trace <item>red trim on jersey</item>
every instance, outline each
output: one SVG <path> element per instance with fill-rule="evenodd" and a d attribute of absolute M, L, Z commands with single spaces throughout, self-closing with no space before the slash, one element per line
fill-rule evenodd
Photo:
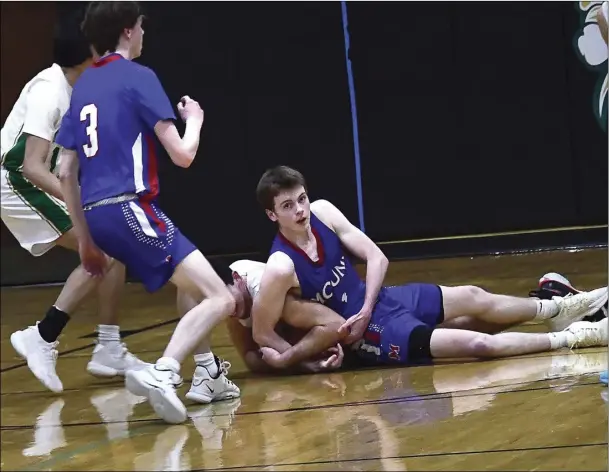
<path fill-rule="evenodd" d="M 147 147 L 148 175 L 148 182 L 150 189 L 150 193 L 147 197 L 151 200 L 157 197 L 159 193 L 158 166 L 157 158 L 156 153 L 156 143 L 153 137 L 147 134 L 146 133 L 145 138 Z"/>
<path fill-rule="evenodd" d="M 140 199 L 140 205 L 149 218 L 154 222 L 161 232 L 166 233 L 166 226 L 165 222 L 160 219 L 156 214 L 152 208 L 150 201 L 144 199 Z"/>
<path fill-rule="evenodd" d="M 93 63 L 91 67 L 97 68 L 101 67 L 111 62 L 113 62 L 120 59 L 124 59 L 125 58 L 121 55 L 117 53 L 112 53 L 108 55 Z"/>
<path fill-rule="evenodd" d="M 323 266 L 325 259 L 325 252 L 322 240 L 317 231 L 314 227 L 311 227 L 312 234 L 314 235 L 316 241 L 318 256 L 318 261 L 313 261 L 306 252 L 286 238 L 281 232 L 278 233 L 280 238 L 288 245 L 305 257 L 312 264 L 319 266 Z"/>
<path fill-rule="evenodd" d="M 158 196 L 159 190 L 159 185 L 157 169 L 156 144 L 151 135 L 144 135 L 146 141 L 148 172 L 148 180 L 149 192 L 143 195 L 140 199 L 140 203 L 145 212 L 155 223 L 162 232 L 166 232 L 166 226 L 164 222 L 158 218 L 151 206 L 151 202 Z"/>
<path fill-rule="evenodd" d="M 380 345 L 381 339 L 381 334 L 373 331 L 365 331 L 363 337 L 365 341 L 368 341 L 374 344 L 379 345 Z M 398 347 L 398 351 L 399 353 L 399 349 Z"/>

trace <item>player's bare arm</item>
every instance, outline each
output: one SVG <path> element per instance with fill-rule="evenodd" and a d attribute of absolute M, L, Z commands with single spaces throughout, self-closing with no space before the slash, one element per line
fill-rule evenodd
<path fill-rule="evenodd" d="M 290 289 L 299 287 L 293 262 L 287 255 L 281 252 L 276 252 L 270 256 L 261 280 L 260 290 L 253 303 L 252 310 L 252 328 L 254 341 L 260 346 L 265 362 L 277 368 L 285 368 L 293 366 L 322 353 L 339 342 L 341 336 L 335 327 L 321 326 L 315 326 L 294 347 L 277 333 L 275 329 L 282 315 L 287 294 Z"/>
<path fill-rule="evenodd" d="M 344 355 L 339 344 L 328 351 L 326 358 L 315 360 L 307 360 L 290 367 L 272 366 L 263 360 L 260 354 L 260 347 L 254 340 L 252 336 L 252 330 L 245 327 L 235 318 L 229 318 L 227 321 L 227 327 L 232 341 L 239 354 L 250 371 L 257 373 L 280 373 L 284 374 L 303 373 L 312 373 L 324 371 L 335 370 L 341 367 L 343 361 Z M 283 334 L 292 342 L 298 343 L 303 337 L 305 333 L 301 330 L 295 329 L 284 324 L 280 323 L 278 330 Z"/>
<path fill-rule="evenodd" d="M 340 240 L 350 252 L 366 262 L 366 293 L 364 302 L 361 312 L 351 317 L 343 326 L 344 330 L 351 328 L 351 333 L 345 342 L 350 343 L 355 341 L 362 336 L 368 324 L 377 298 L 385 277 L 388 265 L 388 259 L 376 244 L 360 230 L 348 221 L 342 212 L 329 202 L 325 200 L 317 200 L 311 204 L 311 210 L 322 222 L 335 231 Z"/>
<path fill-rule="evenodd" d="M 264 360 L 277 368 L 285 368 L 296 365 L 322 353 L 328 349 L 338 345 L 345 337 L 345 333 L 339 331 L 344 322 L 343 318 L 329 308 L 319 303 L 295 298 L 293 295 L 287 295 L 281 320 L 291 327 L 303 330 L 306 334 L 287 350 L 280 354 L 274 353 L 263 347 Z"/>
<path fill-rule="evenodd" d="M 107 264 L 106 256 L 97 247 L 93 241 L 85 218 L 84 211 L 81 205 L 81 197 L 78 179 L 79 165 L 76 151 L 65 149 L 60 150 L 61 167 L 59 179 L 61 183 L 61 190 L 76 233 L 79 244 L 79 251 L 83 265 L 90 274 L 97 276 L 102 275 Z"/>
<path fill-rule="evenodd" d="M 51 143 L 54 138 L 55 124 L 61 119 L 56 96 L 56 92 L 52 84 L 46 81 L 39 81 L 32 86 L 27 97 L 27 110 L 23 125 L 22 132 L 27 135 L 23 165 L 23 175 L 39 188 L 59 199 L 63 199 L 61 188 L 58 178 L 50 171 L 46 161 L 48 156 Z"/>
<path fill-rule="evenodd" d="M 156 135 L 174 163 L 178 166 L 188 168 L 194 160 L 200 141 L 200 134 L 204 118 L 203 111 L 197 102 L 185 96 L 178 105 L 178 110 L 186 125 L 184 136 L 181 138 L 174 123 L 169 120 L 164 120 L 160 121 L 155 125 L 154 130 Z"/>
<path fill-rule="evenodd" d="M 23 167 L 23 174 L 27 179 L 42 190 L 58 199 L 63 200 L 60 181 L 49 169 L 46 163 L 51 144 L 48 140 L 32 135 L 28 135 L 26 140 Z"/>
<path fill-rule="evenodd" d="M 254 341 L 262 347 L 269 347 L 282 353 L 292 346 L 275 332 L 275 328 L 282 314 L 287 293 L 290 289 L 298 287 L 293 261 L 283 252 L 276 252 L 270 256 L 261 280 L 259 293 L 254 299 L 252 307 L 252 328 Z"/>

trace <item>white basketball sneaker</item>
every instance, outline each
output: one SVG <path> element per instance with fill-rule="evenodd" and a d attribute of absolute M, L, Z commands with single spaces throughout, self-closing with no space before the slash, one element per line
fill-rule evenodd
<path fill-rule="evenodd" d="M 124 376 L 126 371 L 130 369 L 137 369 L 153 365 L 144 362 L 128 351 L 126 345 L 121 342 L 110 342 L 103 344 L 98 343 L 95 347 L 91 360 L 87 365 L 87 371 L 94 376 L 105 377 Z"/>
<path fill-rule="evenodd" d="M 570 333 L 569 340 L 569 349 L 576 349 L 589 347 L 604 346 L 608 346 L 608 318 L 604 318 L 603 320 L 596 322 L 579 321 L 572 324 L 563 331 Z"/>
<path fill-rule="evenodd" d="M 154 410 L 162 419 L 168 423 L 177 424 L 183 423 L 187 418 L 187 412 L 185 407 L 177 395 L 176 390 L 182 383 L 182 378 L 167 367 L 156 364 L 137 370 L 128 370 L 125 375 L 125 384 L 128 391 L 135 395 L 147 397 L 149 402 Z"/>
<path fill-rule="evenodd" d="M 14 332 L 10 338 L 11 343 L 13 347 L 20 356 L 25 359 L 30 370 L 43 385 L 52 391 L 58 393 L 63 391 L 63 385 L 56 372 L 56 365 L 58 353 L 56 349 L 58 342 L 47 343 L 40 335 L 37 326 L 31 326 L 26 329 Z"/>
<path fill-rule="evenodd" d="M 601 309 L 608 299 L 609 293 L 607 287 L 603 287 L 589 292 L 582 292 L 575 294 L 569 294 L 564 297 L 555 296 L 551 298 L 558 304 L 559 310 L 557 315 L 547 321 L 552 331 L 559 331 L 564 329 L 573 323 L 581 320 L 585 317 L 592 315 Z"/>
<path fill-rule="evenodd" d="M 240 397 L 240 388 L 226 377 L 231 366 L 228 361 L 220 361 L 218 357 L 214 356 L 216 365 L 218 368 L 217 376 L 212 377 L 206 367 L 200 364 L 196 366 L 189 392 L 186 394 L 186 398 L 192 401 L 206 404 L 215 401 L 237 398 Z"/>

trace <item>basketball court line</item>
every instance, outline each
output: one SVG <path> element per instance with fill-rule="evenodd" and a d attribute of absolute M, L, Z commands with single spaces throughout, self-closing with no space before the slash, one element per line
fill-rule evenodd
<path fill-rule="evenodd" d="M 557 386 L 548 385 L 544 386 L 488 392 L 477 392 L 480 388 L 439 393 L 432 393 L 382 399 L 365 400 L 352 402 L 289 408 L 273 410 L 262 410 L 238 413 L 209 415 L 210 417 L 239 416 L 247 416 L 263 414 L 289 413 L 339 408 L 381 405 L 389 403 L 396 403 L 445 399 L 456 397 L 462 398 L 489 395 L 502 395 L 514 393 L 522 393 L 554 389 Z M 143 418 L 124 421 L 107 421 L 53 424 L 47 424 L 38 428 L 46 428 L 92 426 L 111 424 L 155 423 L 164 424 L 160 418 Z M 37 425 L 1 425 L 0 431 L 17 431 L 34 429 Z M 511 383 L 493 387 L 484 387 L 484 389 L 502 388 L 538 382 L 563 379 L 569 377 L 560 377 L 555 379 L 544 379 L 525 382 Z M 583 387 L 600 385 L 596 380 L 592 382 L 577 383 L 569 386 L 569 388 Z"/>
<path fill-rule="evenodd" d="M 341 370 L 332 373 L 353 372 L 357 372 L 371 370 L 389 370 L 399 368 L 405 368 L 410 369 L 423 367 L 456 365 L 465 365 L 483 362 L 507 362 L 524 359 L 534 359 L 552 357 L 556 352 L 545 352 L 540 354 L 515 356 L 503 358 L 491 359 L 487 361 L 474 359 L 472 360 L 443 360 L 434 364 L 427 365 L 395 366 L 388 366 L 384 365 L 380 366 L 365 367 Z M 64 392 L 72 392 L 82 390 L 87 390 L 114 386 L 114 382 L 124 383 L 120 379 L 116 381 L 108 379 L 112 383 L 104 384 L 93 384 L 77 388 L 68 389 L 64 389 Z M 40 390 L 5 392 L 1 392 L 0 396 L 12 395 L 16 394 L 23 395 L 31 394 L 33 395 L 48 392 L 45 388 Z M 231 377 L 237 379 L 249 379 L 248 372 L 244 372 Z M 162 350 L 149 350 L 145 351 L 131 351 L 135 354 L 155 352 L 162 352 Z M 585 352 L 599 352 L 595 350 L 604 348 L 591 348 Z M 183 378 L 183 383 L 189 383 L 193 379 Z M 267 377 L 255 377 L 258 378 L 277 378 L 272 375 Z M 78 358 L 82 356 L 69 356 L 65 358 Z M 558 378 L 567 378 L 571 377 L 569 374 Z M 12 366 L 8 368 L 12 370 L 18 367 Z M 231 346 L 219 346 L 218 349 L 223 347 L 227 348 Z M 295 377 L 299 377 L 305 374 L 295 375 Z M 75 348 L 80 350 L 82 348 Z"/>
<path fill-rule="evenodd" d="M 208 469 L 193 469 L 189 472 L 199 472 L 205 470 L 213 471 L 216 470 L 238 470 L 260 468 L 289 467 L 320 464 L 334 464 L 360 462 L 375 460 L 382 460 L 415 458 L 438 457 L 465 455 L 487 454 L 513 452 L 521 452 L 577 448 L 581 448 L 607 446 L 609 442 L 592 443 L 572 444 L 548 446 L 535 446 L 519 448 L 496 449 L 469 451 L 459 451 L 428 453 L 414 454 L 408 454 L 396 456 L 382 456 L 363 458 L 353 458 L 341 460 L 325 460 L 301 462 L 249 465 Z"/>

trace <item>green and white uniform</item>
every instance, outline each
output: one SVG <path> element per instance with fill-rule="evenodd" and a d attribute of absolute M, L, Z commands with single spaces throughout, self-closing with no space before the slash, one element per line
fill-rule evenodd
<path fill-rule="evenodd" d="M 73 226 L 64 203 L 38 188 L 23 176 L 22 170 L 25 153 L 25 141 L 29 134 L 52 142 L 46 163 L 51 171 L 57 173 L 59 147 L 53 143 L 55 136 L 59 129 L 62 118 L 69 106 L 72 89 L 59 65 L 55 64 L 42 71 L 26 84 L 1 130 L 0 144 L 2 168 L 1 173 L 1 219 L 23 247 L 35 256 L 40 256 L 52 248 L 56 240 Z"/>

